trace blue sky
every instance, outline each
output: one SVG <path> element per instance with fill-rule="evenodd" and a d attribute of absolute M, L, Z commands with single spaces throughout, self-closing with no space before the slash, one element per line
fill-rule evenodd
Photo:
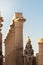
<path fill-rule="evenodd" d="M 26 39 L 29 35 L 30 37 L 32 42 L 31 43 L 35 52 L 35 55 L 38 51 L 38 38 L 43 37 L 43 0 L 0 0 L 0 7 L 1 15 L 2 15 L 4 20 L 3 25 L 2 31 L 3 35 L 3 40 L 5 37 L 5 35 L 8 29 L 12 19 L 15 12 L 22 12 L 24 17 L 25 19 L 26 17 L 26 22 L 24 24 L 24 32 L 23 33 L 24 45 L 24 47 L 26 43 Z"/>

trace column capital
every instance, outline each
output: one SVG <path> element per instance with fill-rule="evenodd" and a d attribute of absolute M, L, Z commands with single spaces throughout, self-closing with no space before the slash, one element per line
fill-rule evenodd
<path fill-rule="evenodd" d="M 26 20 L 23 16 L 21 12 L 17 12 L 17 14 L 16 12 L 14 18 L 15 16 L 14 21 L 15 22 L 19 22 L 17 21 L 23 22 L 27 21 Z"/>
<path fill-rule="evenodd" d="M 38 41 L 38 43 L 43 43 L 43 38 L 39 38 Z"/>

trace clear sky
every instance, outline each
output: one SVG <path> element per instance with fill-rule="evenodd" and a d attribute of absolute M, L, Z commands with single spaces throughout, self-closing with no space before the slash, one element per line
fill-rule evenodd
<path fill-rule="evenodd" d="M 8 29 L 11 22 L 13 16 L 15 12 L 22 12 L 24 17 L 25 19 L 26 17 L 26 22 L 24 24 L 24 33 L 23 34 L 24 38 L 23 36 L 24 42 L 24 47 L 26 43 L 26 39 L 29 35 L 30 37 L 32 42 L 31 43 L 35 52 L 35 55 L 38 51 L 38 38 L 43 37 L 43 0 L 0 0 L 0 7 L 1 15 L 2 15 L 4 20 L 3 25 L 2 31 L 3 35 L 3 40 L 5 37 L 5 35 Z"/>

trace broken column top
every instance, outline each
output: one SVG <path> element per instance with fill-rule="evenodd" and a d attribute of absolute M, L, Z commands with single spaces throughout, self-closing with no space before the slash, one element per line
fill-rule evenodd
<path fill-rule="evenodd" d="M 22 14 L 23 13 L 17 12 L 15 14 L 15 18 L 22 18 L 23 17 Z"/>
<path fill-rule="evenodd" d="M 16 12 L 14 16 L 14 20 L 15 22 L 19 21 L 22 22 L 20 21 L 24 22 L 27 20 L 24 18 L 22 13 L 20 12 Z"/>
<path fill-rule="evenodd" d="M 39 38 L 38 43 L 43 43 L 43 38 Z"/>

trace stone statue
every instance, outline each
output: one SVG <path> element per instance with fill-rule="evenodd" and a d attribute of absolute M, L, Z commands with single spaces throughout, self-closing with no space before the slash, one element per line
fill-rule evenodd
<path fill-rule="evenodd" d="M 24 51 L 24 65 L 33 65 L 33 58 L 34 54 L 33 56 L 33 51 L 30 39 L 28 36 L 28 41 Z"/>

